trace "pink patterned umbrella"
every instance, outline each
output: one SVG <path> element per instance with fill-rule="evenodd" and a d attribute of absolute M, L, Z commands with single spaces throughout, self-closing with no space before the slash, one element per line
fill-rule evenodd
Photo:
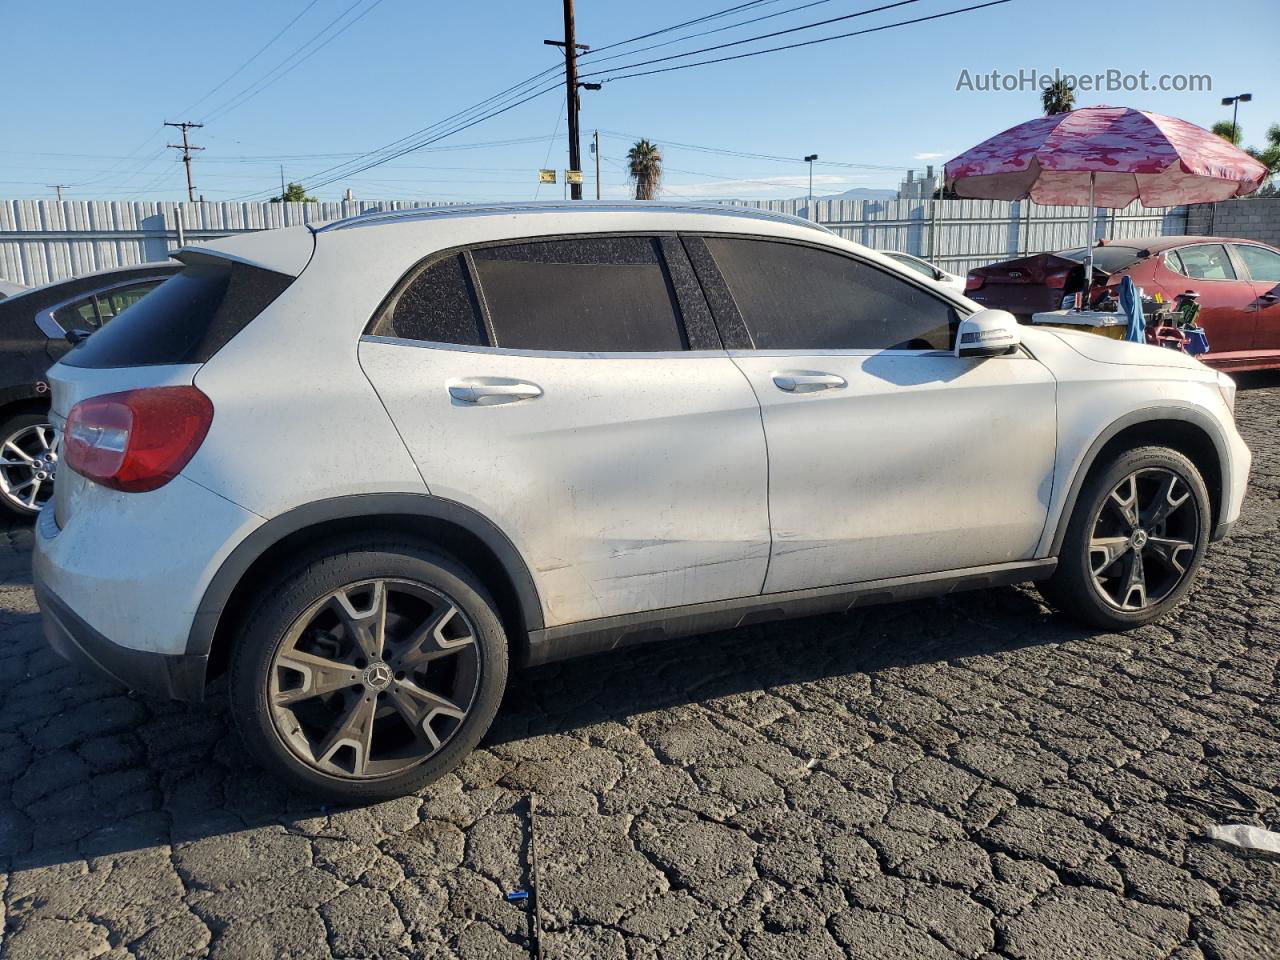
<path fill-rule="evenodd" d="M 961 197 L 1012 200 L 1028 197 L 1041 204 L 1088 204 L 1090 220 L 1086 243 L 1085 278 L 1093 278 L 1093 217 L 1096 207 L 1123 208 L 1138 198 L 1148 207 L 1223 200 L 1255 191 L 1268 173 L 1265 166 L 1219 136 L 1180 119 L 1124 107 L 1095 106 L 1035 119 L 1006 130 L 949 161 L 945 167 L 946 185 Z"/>
<path fill-rule="evenodd" d="M 1083 204 L 1122 209 L 1137 198 L 1149 207 L 1216 201 L 1247 194 L 1258 188 L 1268 173 L 1264 165 L 1213 133 L 1179 119 L 1123 107 L 1096 106 L 1035 119 L 1006 130 L 949 161 L 945 168 L 947 185 L 961 197 L 1013 200 L 1028 197 L 1041 204 Z"/>

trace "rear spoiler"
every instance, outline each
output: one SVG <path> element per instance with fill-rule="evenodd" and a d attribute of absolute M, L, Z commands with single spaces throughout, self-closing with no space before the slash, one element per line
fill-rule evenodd
<path fill-rule="evenodd" d="M 300 226 L 280 229 L 269 229 L 219 238 L 197 245 L 186 245 L 171 256 L 187 265 L 204 264 L 229 261 L 246 264 L 295 278 L 303 272 L 314 253 L 316 237 L 305 227 Z"/>

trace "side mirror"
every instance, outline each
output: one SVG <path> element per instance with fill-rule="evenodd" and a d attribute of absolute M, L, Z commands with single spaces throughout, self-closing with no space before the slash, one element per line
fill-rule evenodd
<path fill-rule="evenodd" d="M 91 336 L 92 331 L 85 330 L 80 328 L 76 328 L 66 332 L 65 337 L 66 341 L 73 346 L 77 345 L 87 339 Z"/>
<path fill-rule="evenodd" d="M 996 309 L 984 309 L 962 319 L 957 330 L 955 349 L 955 357 L 989 357 L 1012 353 L 1018 348 L 1020 337 L 1017 321 L 1011 313 Z"/>

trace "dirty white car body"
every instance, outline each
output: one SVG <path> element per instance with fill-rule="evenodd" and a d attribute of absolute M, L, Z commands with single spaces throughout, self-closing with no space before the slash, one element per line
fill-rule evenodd
<path fill-rule="evenodd" d="M 822 247 L 941 299 L 960 318 L 982 309 L 887 258 L 800 220 L 729 209 L 625 204 L 548 204 L 368 215 L 317 229 L 293 228 L 219 240 L 178 254 L 189 265 L 231 261 L 297 279 L 205 362 L 90 368 L 61 363 L 50 371 L 56 424 L 87 397 L 168 385 L 194 385 L 215 410 L 204 441 L 172 480 L 144 494 L 110 489 L 62 467 L 54 507 L 40 515 L 34 566 L 44 608 L 67 632 L 109 644 L 109 653 L 86 652 L 106 672 L 154 692 L 198 700 L 237 591 L 259 573 L 253 563 L 285 539 L 336 520 L 413 513 L 468 530 L 501 565 L 518 617 L 507 627 L 515 661 L 533 664 L 626 643 L 861 603 L 1040 578 L 1052 573 L 1074 500 L 1098 451 L 1140 424 L 1153 436 L 1172 423 L 1211 461 L 1214 537 L 1225 535 L 1240 511 L 1250 458 L 1232 423 L 1232 382 L 1185 355 L 1058 330 L 1018 327 L 1021 346 L 1002 356 L 972 357 L 941 349 L 696 349 L 611 353 L 425 342 L 367 332 L 390 290 L 435 252 L 517 241 L 619 234 L 670 243 L 683 236 L 749 238 Z M 714 290 L 694 291 L 669 263 L 672 287 L 717 309 Z"/>

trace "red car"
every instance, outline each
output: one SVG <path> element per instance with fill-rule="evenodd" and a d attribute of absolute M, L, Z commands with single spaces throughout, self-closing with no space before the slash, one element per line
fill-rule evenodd
<path fill-rule="evenodd" d="M 1256 241 L 1212 237 L 1172 236 L 1129 239 L 1100 244 L 1094 251 L 1095 273 L 1089 302 L 1096 302 L 1108 287 L 1115 287 L 1126 274 L 1150 297 L 1159 291 L 1167 302 L 1188 291 L 1196 291 L 1201 308 L 1199 322 L 1206 332 L 1211 351 L 1200 358 L 1210 365 L 1227 370 L 1247 370 L 1280 367 L 1280 251 Z M 1084 251 L 1083 247 L 1002 262 L 968 272 L 965 295 L 986 306 L 1008 310 L 1027 323 L 1032 313 L 1060 308 L 1063 298 L 1082 288 Z"/>

